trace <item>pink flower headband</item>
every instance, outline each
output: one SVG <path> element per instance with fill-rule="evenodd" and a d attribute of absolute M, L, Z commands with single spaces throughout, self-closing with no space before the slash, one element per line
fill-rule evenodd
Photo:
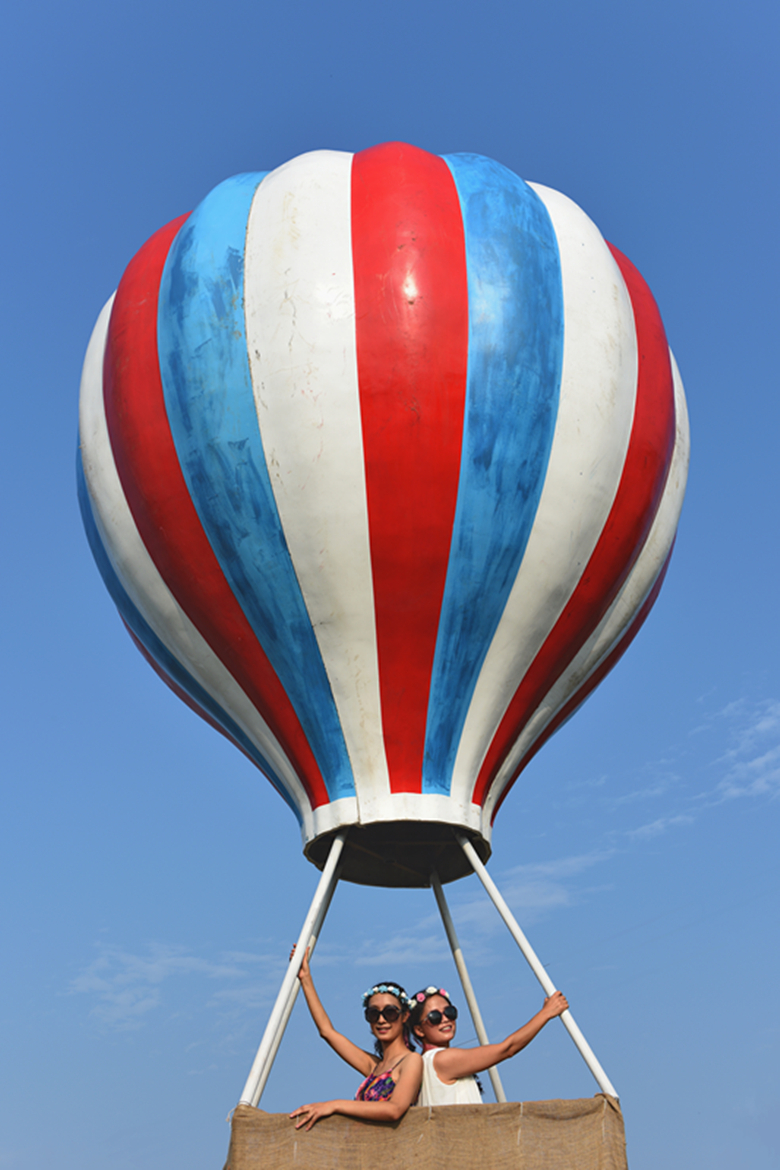
<path fill-rule="evenodd" d="M 452 1002 L 447 991 L 442 988 L 438 988 L 434 986 L 429 986 L 414 994 L 412 999 L 422 1005 L 426 999 L 434 995 L 439 995 L 446 999 L 450 1004 Z"/>

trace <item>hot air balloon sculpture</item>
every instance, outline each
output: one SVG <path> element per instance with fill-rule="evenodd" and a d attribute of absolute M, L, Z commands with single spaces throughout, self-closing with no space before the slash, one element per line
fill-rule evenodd
<path fill-rule="evenodd" d="M 547 992 L 554 988 L 485 870 L 494 816 L 524 766 L 621 657 L 651 609 L 668 568 L 689 462 L 684 392 L 654 299 L 639 273 L 570 199 L 477 154 L 438 155 L 393 142 L 353 154 L 315 150 L 266 173 L 241 174 L 222 183 L 191 213 L 165 226 L 139 250 L 97 322 L 87 352 L 81 385 L 79 487 L 82 512 L 93 555 L 131 636 L 165 683 L 254 762 L 299 819 L 306 857 L 324 871 L 241 1100 L 257 1104 L 294 1001 L 300 958 L 318 936 L 337 878 L 374 885 L 434 887 L 482 1043 L 486 1041 L 441 885 L 476 870 Z M 616 1092 L 567 1011 L 563 1019 L 604 1092 Z"/>

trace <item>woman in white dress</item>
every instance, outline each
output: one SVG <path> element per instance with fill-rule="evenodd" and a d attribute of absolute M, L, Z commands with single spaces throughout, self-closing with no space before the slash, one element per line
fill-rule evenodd
<path fill-rule="evenodd" d="M 423 1046 L 423 1069 L 419 1104 L 423 1106 L 481 1103 L 481 1094 L 476 1075 L 521 1051 L 541 1030 L 548 1021 L 560 1015 L 569 1006 L 565 996 L 558 990 L 545 1000 L 543 1006 L 533 1018 L 501 1042 L 468 1049 L 450 1047 L 456 1032 L 457 1011 L 445 989 L 429 986 L 414 995 L 410 1025 Z"/>

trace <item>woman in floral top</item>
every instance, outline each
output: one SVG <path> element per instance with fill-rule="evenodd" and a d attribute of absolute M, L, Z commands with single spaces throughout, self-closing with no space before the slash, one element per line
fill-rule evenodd
<path fill-rule="evenodd" d="M 414 1050 L 408 1025 L 411 1002 L 402 987 L 393 981 L 378 983 L 363 994 L 364 1013 L 375 1039 L 375 1054 L 370 1054 L 354 1044 L 334 1028 L 317 995 L 310 972 L 307 950 L 298 976 L 310 1012 L 320 1034 L 340 1057 L 365 1077 L 354 1100 L 338 1099 L 301 1106 L 290 1115 L 297 1129 L 309 1130 L 316 1121 L 336 1113 L 363 1120 L 378 1121 L 398 1121 L 418 1097 L 422 1075 L 422 1057 Z"/>

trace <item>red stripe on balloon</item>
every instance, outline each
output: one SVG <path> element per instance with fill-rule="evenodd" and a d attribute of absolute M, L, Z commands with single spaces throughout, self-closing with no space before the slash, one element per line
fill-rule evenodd
<path fill-rule="evenodd" d="M 570 600 L 528 670 L 508 706 L 480 770 L 472 800 L 480 806 L 510 750 L 547 693 L 598 626 L 628 576 L 646 540 L 661 499 L 673 451 L 675 430 L 674 392 L 668 344 L 660 314 L 650 290 L 636 268 L 617 249 L 608 245 L 619 267 L 631 298 L 637 335 L 638 375 L 635 409 L 627 453 L 615 500 L 597 545 Z"/>
<path fill-rule="evenodd" d="M 163 269 L 172 242 L 186 215 L 161 228 L 139 251 L 128 266 L 119 285 L 110 320 L 104 365 L 104 396 L 109 435 L 122 488 L 144 544 L 175 599 L 262 716 L 285 750 L 314 807 L 330 801 L 320 771 L 289 699 L 223 575 L 188 492 L 168 423 L 157 353 L 157 305 Z"/>
<path fill-rule="evenodd" d="M 495 817 L 514 783 L 527 765 L 564 722 L 573 715 L 623 656 L 639 632 L 654 605 L 663 584 L 669 565 L 674 545 L 674 541 L 654 585 L 645 601 L 622 637 L 594 672 L 557 713 L 524 757 L 514 777 L 506 786 L 497 802 L 491 818 L 491 824 L 495 821 Z"/>
<path fill-rule="evenodd" d="M 389 143 L 355 154 L 352 172 L 352 240 L 355 286 L 357 356 L 377 634 L 382 722 L 392 792 L 421 792 L 423 754 L 430 683 L 458 489 L 466 386 L 468 341 L 468 296 L 464 232 L 456 186 L 444 160 L 405 143 Z"/>

